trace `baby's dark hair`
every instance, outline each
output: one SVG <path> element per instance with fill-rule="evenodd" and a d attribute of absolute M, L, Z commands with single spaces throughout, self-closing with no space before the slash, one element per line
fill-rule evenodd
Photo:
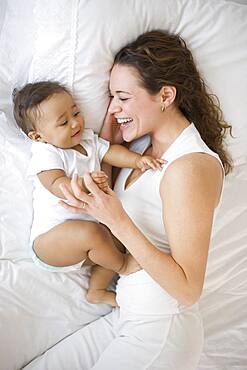
<path fill-rule="evenodd" d="M 26 135 L 31 131 L 35 130 L 35 121 L 38 116 L 38 108 L 41 103 L 53 95 L 57 93 L 65 92 L 70 94 L 70 91 L 64 86 L 58 82 L 54 81 L 38 81 L 40 82 L 29 83 L 27 84 L 19 90 L 15 88 L 12 95 L 14 106 L 13 111 L 15 120 L 17 124 Z"/>

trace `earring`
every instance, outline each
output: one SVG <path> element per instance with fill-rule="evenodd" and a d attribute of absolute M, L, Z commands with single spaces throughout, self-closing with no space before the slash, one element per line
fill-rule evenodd
<path fill-rule="evenodd" d="M 166 107 L 164 103 L 161 108 L 161 110 L 163 113 L 166 109 Z"/>

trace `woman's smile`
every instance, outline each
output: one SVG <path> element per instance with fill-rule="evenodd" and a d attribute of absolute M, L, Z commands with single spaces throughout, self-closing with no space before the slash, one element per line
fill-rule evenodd
<path fill-rule="evenodd" d="M 121 124 L 125 125 L 126 124 L 134 120 L 131 118 L 116 118 L 118 123 Z"/>
<path fill-rule="evenodd" d="M 131 118 L 116 118 L 119 125 L 120 125 L 120 129 L 124 129 L 130 127 L 133 121 L 133 119 Z"/>

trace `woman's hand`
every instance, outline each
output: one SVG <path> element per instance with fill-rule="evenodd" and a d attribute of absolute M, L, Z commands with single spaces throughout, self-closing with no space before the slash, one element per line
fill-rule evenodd
<path fill-rule="evenodd" d="M 128 217 L 115 193 L 108 186 L 107 192 L 103 192 L 94 182 L 89 173 L 84 174 L 84 183 L 90 193 L 89 195 L 83 192 L 80 186 L 79 182 L 78 175 L 74 175 L 71 181 L 71 190 L 65 184 L 61 184 L 60 188 L 68 202 L 60 200 L 62 201 L 58 202 L 65 208 L 74 213 L 81 213 L 88 214 L 107 226 L 109 229 L 116 224 L 121 223 L 124 219 Z"/>
<path fill-rule="evenodd" d="M 116 119 L 113 114 L 109 113 L 108 108 L 104 119 L 103 126 L 101 130 L 100 135 L 103 139 L 107 140 L 112 144 L 122 144 L 124 140 L 123 139 L 122 134 L 120 130 L 120 126 L 117 122 Z"/>

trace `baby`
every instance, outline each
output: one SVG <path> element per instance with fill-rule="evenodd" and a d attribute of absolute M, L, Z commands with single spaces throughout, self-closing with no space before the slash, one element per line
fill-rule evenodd
<path fill-rule="evenodd" d="M 90 172 L 94 181 L 103 191 L 108 188 L 107 175 L 100 168 L 101 162 L 107 163 L 113 166 L 122 167 L 138 168 L 142 171 L 160 168 L 164 161 L 135 153 L 120 145 L 113 145 L 99 137 L 90 129 L 84 129 L 84 120 L 69 90 L 61 84 L 51 81 L 42 81 L 35 83 L 29 83 L 20 90 L 13 93 L 15 119 L 21 130 L 33 140 L 32 149 L 32 155 L 27 174 L 32 178 L 34 186 L 33 199 L 34 214 L 30 240 L 34 262 L 41 267 L 53 271 L 66 271 L 79 268 L 88 257 L 95 265 L 92 271 L 87 294 L 88 301 L 92 303 L 106 303 L 116 306 L 115 294 L 107 289 L 108 285 L 112 279 L 114 272 L 125 274 L 133 271 L 133 266 L 138 270 L 139 266 L 129 254 L 124 254 L 124 248 L 110 233 L 108 229 L 89 216 L 82 214 L 72 214 L 59 205 L 59 199 L 65 199 L 59 185 L 64 184 L 70 187 L 72 175 L 78 174 L 84 191 L 88 193 L 81 176 L 86 172 Z"/>

